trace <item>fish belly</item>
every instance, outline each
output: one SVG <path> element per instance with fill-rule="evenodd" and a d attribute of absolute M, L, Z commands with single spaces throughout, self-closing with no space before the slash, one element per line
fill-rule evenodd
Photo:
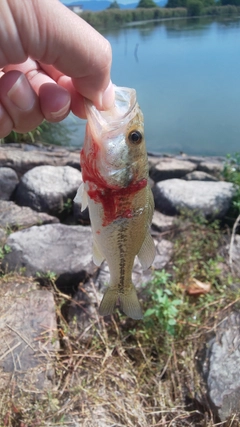
<path fill-rule="evenodd" d="M 135 257 L 140 251 L 145 240 L 146 236 L 149 232 L 149 210 L 148 189 L 142 189 L 141 194 L 137 194 L 133 199 L 131 205 L 132 206 L 128 206 L 129 217 L 122 217 L 116 213 L 116 219 L 106 225 L 106 205 L 104 210 L 103 205 L 93 200 L 89 197 L 89 209 L 93 235 L 93 257 L 94 261 L 98 266 L 105 258 L 108 264 L 110 272 L 110 280 L 109 287 L 103 298 L 100 308 L 100 314 L 104 315 L 111 314 L 118 298 L 125 314 L 133 318 L 142 318 L 142 312 L 131 277 Z"/>

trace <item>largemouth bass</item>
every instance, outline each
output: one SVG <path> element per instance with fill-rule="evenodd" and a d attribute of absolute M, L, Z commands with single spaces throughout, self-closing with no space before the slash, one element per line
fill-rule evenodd
<path fill-rule="evenodd" d="M 155 250 L 154 243 L 149 231 L 152 219 L 154 207 L 153 195 L 148 183 L 148 162 L 144 137 L 144 130 L 143 115 L 136 100 L 136 93 L 134 89 L 115 87 L 115 105 L 110 111 L 98 111 L 90 102 L 86 101 L 87 122 L 85 139 L 80 159 L 83 181 L 78 191 L 75 201 L 81 202 L 83 211 L 88 204 L 93 236 L 93 261 L 98 266 L 106 259 L 110 272 L 110 284 L 102 299 L 99 310 L 100 314 L 104 316 L 112 313 L 118 299 L 124 313 L 134 319 L 142 319 L 142 312 L 131 276 L 135 257 L 137 255 L 144 270 L 150 267 L 155 257 Z"/>

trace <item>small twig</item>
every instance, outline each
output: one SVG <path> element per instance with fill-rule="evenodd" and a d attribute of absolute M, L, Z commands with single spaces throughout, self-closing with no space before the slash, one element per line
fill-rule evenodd
<path fill-rule="evenodd" d="M 10 353 L 22 344 L 23 343 L 19 342 L 18 343 L 13 346 L 13 347 L 8 350 L 1 356 L 0 357 L 0 361 L 3 359 Z"/>
<path fill-rule="evenodd" d="M 24 336 L 18 331 L 8 324 L 5 325 L 11 330 L 11 331 L 15 333 L 30 347 L 34 352 L 36 351 Z"/>
<path fill-rule="evenodd" d="M 233 272 L 233 268 L 232 255 L 233 251 L 234 241 L 235 236 L 237 227 L 239 222 L 240 222 L 240 214 L 239 214 L 234 224 L 231 237 L 229 252 L 229 263 L 231 270 L 232 274 Z"/>

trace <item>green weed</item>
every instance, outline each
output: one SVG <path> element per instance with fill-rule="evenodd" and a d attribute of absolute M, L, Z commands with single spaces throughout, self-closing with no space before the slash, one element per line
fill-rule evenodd
<path fill-rule="evenodd" d="M 176 339 L 185 337 L 213 319 L 217 311 L 221 311 L 229 303 L 239 298 L 237 290 L 233 291 L 232 285 L 233 281 L 230 272 L 223 274 L 222 267 L 224 260 L 219 254 L 223 232 L 218 221 L 208 223 L 206 219 L 193 213 L 184 212 L 179 220 L 178 229 L 175 236 L 173 259 L 167 270 L 154 272 L 152 280 L 148 285 L 150 298 L 144 318 L 144 327 L 146 331 L 141 334 L 147 339 L 155 335 L 157 331 L 171 335 Z"/>
<path fill-rule="evenodd" d="M 68 214 L 70 214 L 72 212 L 73 206 L 73 200 L 70 198 L 68 198 L 66 202 L 63 205 L 63 209 L 62 211 Z"/>
<path fill-rule="evenodd" d="M 180 232 L 174 244 L 173 269 L 176 282 L 187 283 L 191 279 L 195 278 L 203 282 L 209 282 L 217 284 L 220 271 L 219 270 L 219 263 L 223 260 L 219 255 L 219 248 L 221 241 L 221 236 L 220 223 L 216 220 L 210 223 L 202 216 L 197 215 L 196 212 L 184 212 L 181 216 L 179 227 Z"/>
<path fill-rule="evenodd" d="M 57 274 L 51 271 L 47 271 L 46 273 L 36 272 L 36 276 L 40 283 L 46 285 L 44 286 L 48 285 L 52 286 L 54 284 L 57 277 Z"/>
<path fill-rule="evenodd" d="M 233 208 L 233 215 L 236 216 L 240 214 L 240 153 L 236 153 L 233 155 L 227 155 L 227 159 L 225 163 L 223 172 L 223 176 L 225 180 L 233 183 L 235 187 L 235 194 L 233 198 L 232 206 Z"/>
<path fill-rule="evenodd" d="M 11 248 L 7 245 L 5 245 L 1 248 L 0 246 L 0 260 L 4 258 L 6 254 L 10 253 L 11 252 Z"/>
<path fill-rule="evenodd" d="M 147 320 L 147 327 L 151 327 L 156 321 L 163 329 L 165 331 L 171 335 L 175 335 L 175 329 L 177 321 L 177 317 L 180 310 L 177 307 L 183 304 L 183 300 L 180 298 L 176 298 L 171 290 L 165 286 L 171 286 L 171 282 L 169 283 L 169 278 L 172 276 L 163 270 L 160 272 L 156 271 L 154 274 L 154 277 L 151 283 L 150 291 L 149 291 L 152 307 L 147 309 L 144 316 L 145 320 Z"/>

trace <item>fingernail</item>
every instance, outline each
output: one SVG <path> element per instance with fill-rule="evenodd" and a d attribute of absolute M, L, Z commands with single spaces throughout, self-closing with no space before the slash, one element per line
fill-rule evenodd
<path fill-rule="evenodd" d="M 52 118 L 57 119 L 57 118 L 61 118 L 68 113 L 70 109 L 71 99 L 67 102 L 67 104 L 57 111 L 55 112 L 51 112 L 51 114 L 50 114 Z"/>
<path fill-rule="evenodd" d="M 107 88 L 103 94 L 102 99 L 102 107 L 104 110 L 108 110 L 109 109 L 113 106 L 115 98 L 115 94 L 114 87 L 110 79 L 110 82 Z"/>
<path fill-rule="evenodd" d="M 27 111 L 32 109 L 34 105 L 36 97 L 35 94 L 28 81 L 24 74 L 21 74 L 20 76 L 12 87 L 7 93 L 8 97 L 14 105 L 23 111 Z"/>

